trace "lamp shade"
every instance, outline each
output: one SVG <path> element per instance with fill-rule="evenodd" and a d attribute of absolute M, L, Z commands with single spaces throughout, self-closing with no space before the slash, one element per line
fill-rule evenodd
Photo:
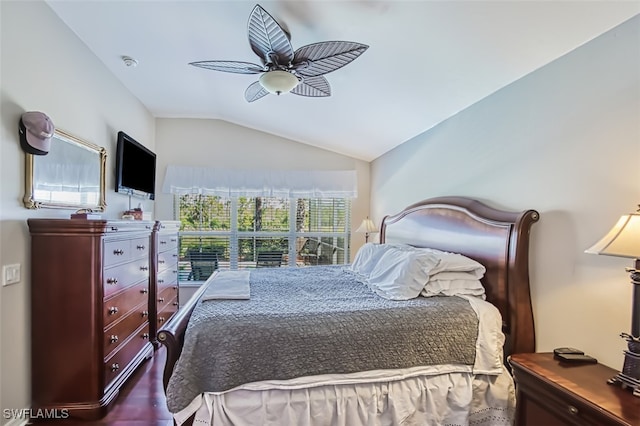
<path fill-rule="evenodd" d="M 615 225 L 601 240 L 585 251 L 587 253 L 614 256 L 630 258 L 640 258 L 640 214 L 635 213 L 622 216 Z"/>
<path fill-rule="evenodd" d="M 268 91 L 273 94 L 287 93 L 297 86 L 299 80 L 295 75 L 289 72 L 280 70 L 273 70 L 262 74 L 259 80 L 261 85 Z"/>
<path fill-rule="evenodd" d="M 365 219 L 364 219 L 360 225 L 356 230 L 356 232 L 373 233 L 377 233 L 377 228 L 376 226 L 371 219 L 367 218 Z"/>

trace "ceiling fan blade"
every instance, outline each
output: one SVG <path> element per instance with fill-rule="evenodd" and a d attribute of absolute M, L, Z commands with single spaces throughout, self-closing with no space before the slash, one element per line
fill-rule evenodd
<path fill-rule="evenodd" d="M 322 76 L 316 76 L 314 77 L 308 77 L 303 79 L 290 93 L 302 96 L 313 97 L 327 97 L 331 95 L 331 90 L 328 81 Z"/>
<path fill-rule="evenodd" d="M 310 77 L 323 75 L 336 70 L 350 63 L 368 49 L 369 46 L 357 42 L 341 41 L 325 41 L 304 46 L 295 51 L 294 68 L 301 75 L 305 77 Z"/>
<path fill-rule="evenodd" d="M 235 61 L 216 61 L 202 61 L 189 63 L 189 65 L 206 69 L 225 72 L 244 74 L 257 74 L 265 71 L 264 67 L 252 63 Z"/>
<path fill-rule="evenodd" d="M 285 66 L 289 64 L 294 58 L 294 52 L 287 32 L 277 23 L 273 17 L 260 6 L 256 5 L 251 13 L 248 24 L 248 37 L 252 50 L 266 63 L 271 63 L 275 60 L 277 64 Z M 275 58 L 270 57 L 275 54 Z"/>
<path fill-rule="evenodd" d="M 269 93 L 257 80 L 247 88 L 245 92 L 245 99 L 249 102 L 253 102 L 269 94 Z"/>

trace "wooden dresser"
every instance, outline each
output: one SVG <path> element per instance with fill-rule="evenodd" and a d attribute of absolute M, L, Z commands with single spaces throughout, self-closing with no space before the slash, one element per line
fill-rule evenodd
<path fill-rule="evenodd" d="M 557 361 L 551 353 L 512 354 L 509 359 L 516 383 L 517 397 L 516 418 L 515 425 L 520 426 L 561 426 L 584 426 L 588 425 L 597 426 L 613 425 L 620 426 L 640 426 L 640 398 L 633 396 L 631 392 L 615 385 L 606 382 L 618 372 L 601 364 L 575 364 Z"/>
<path fill-rule="evenodd" d="M 156 337 L 157 331 L 177 310 L 179 306 L 178 269 L 178 234 L 180 221 L 158 221 L 155 225 L 153 236 L 153 244 L 152 249 L 154 266 L 151 281 L 153 283 L 150 308 L 152 321 L 151 326 L 151 332 L 153 344 L 159 346 Z"/>
<path fill-rule="evenodd" d="M 104 416 L 122 385 L 142 362 L 153 355 L 151 317 L 153 311 L 149 305 L 149 296 L 153 291 L 150 279 L 152 272 L 152 235 L 154 222 L 68 219 L 29 219 L 28 224 L 31 235 L 31 285 L 32 409 L 67 409 L 72 417 L 95 419 Z"/>

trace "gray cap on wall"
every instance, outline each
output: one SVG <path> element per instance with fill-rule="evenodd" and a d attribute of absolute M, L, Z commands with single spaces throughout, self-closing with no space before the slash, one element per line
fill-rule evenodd
<path fill-rule="evenodd" d="M 25 152 L 36 155 L 45 155 L 49 152 L 51 140 L 55 132 L 55 128 L 50 118 L 45 113 L 34 111 L 22 113 L 19 124 L 20 144 Z"/>

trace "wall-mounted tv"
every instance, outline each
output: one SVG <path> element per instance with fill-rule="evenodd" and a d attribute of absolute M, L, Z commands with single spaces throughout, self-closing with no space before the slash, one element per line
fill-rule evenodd
<path fill-rule="evenodd" d="M 155 200 L 155 194 L 156 154 L 120 130 L 117 137 L 116 166 L 116 192 Z"/>

